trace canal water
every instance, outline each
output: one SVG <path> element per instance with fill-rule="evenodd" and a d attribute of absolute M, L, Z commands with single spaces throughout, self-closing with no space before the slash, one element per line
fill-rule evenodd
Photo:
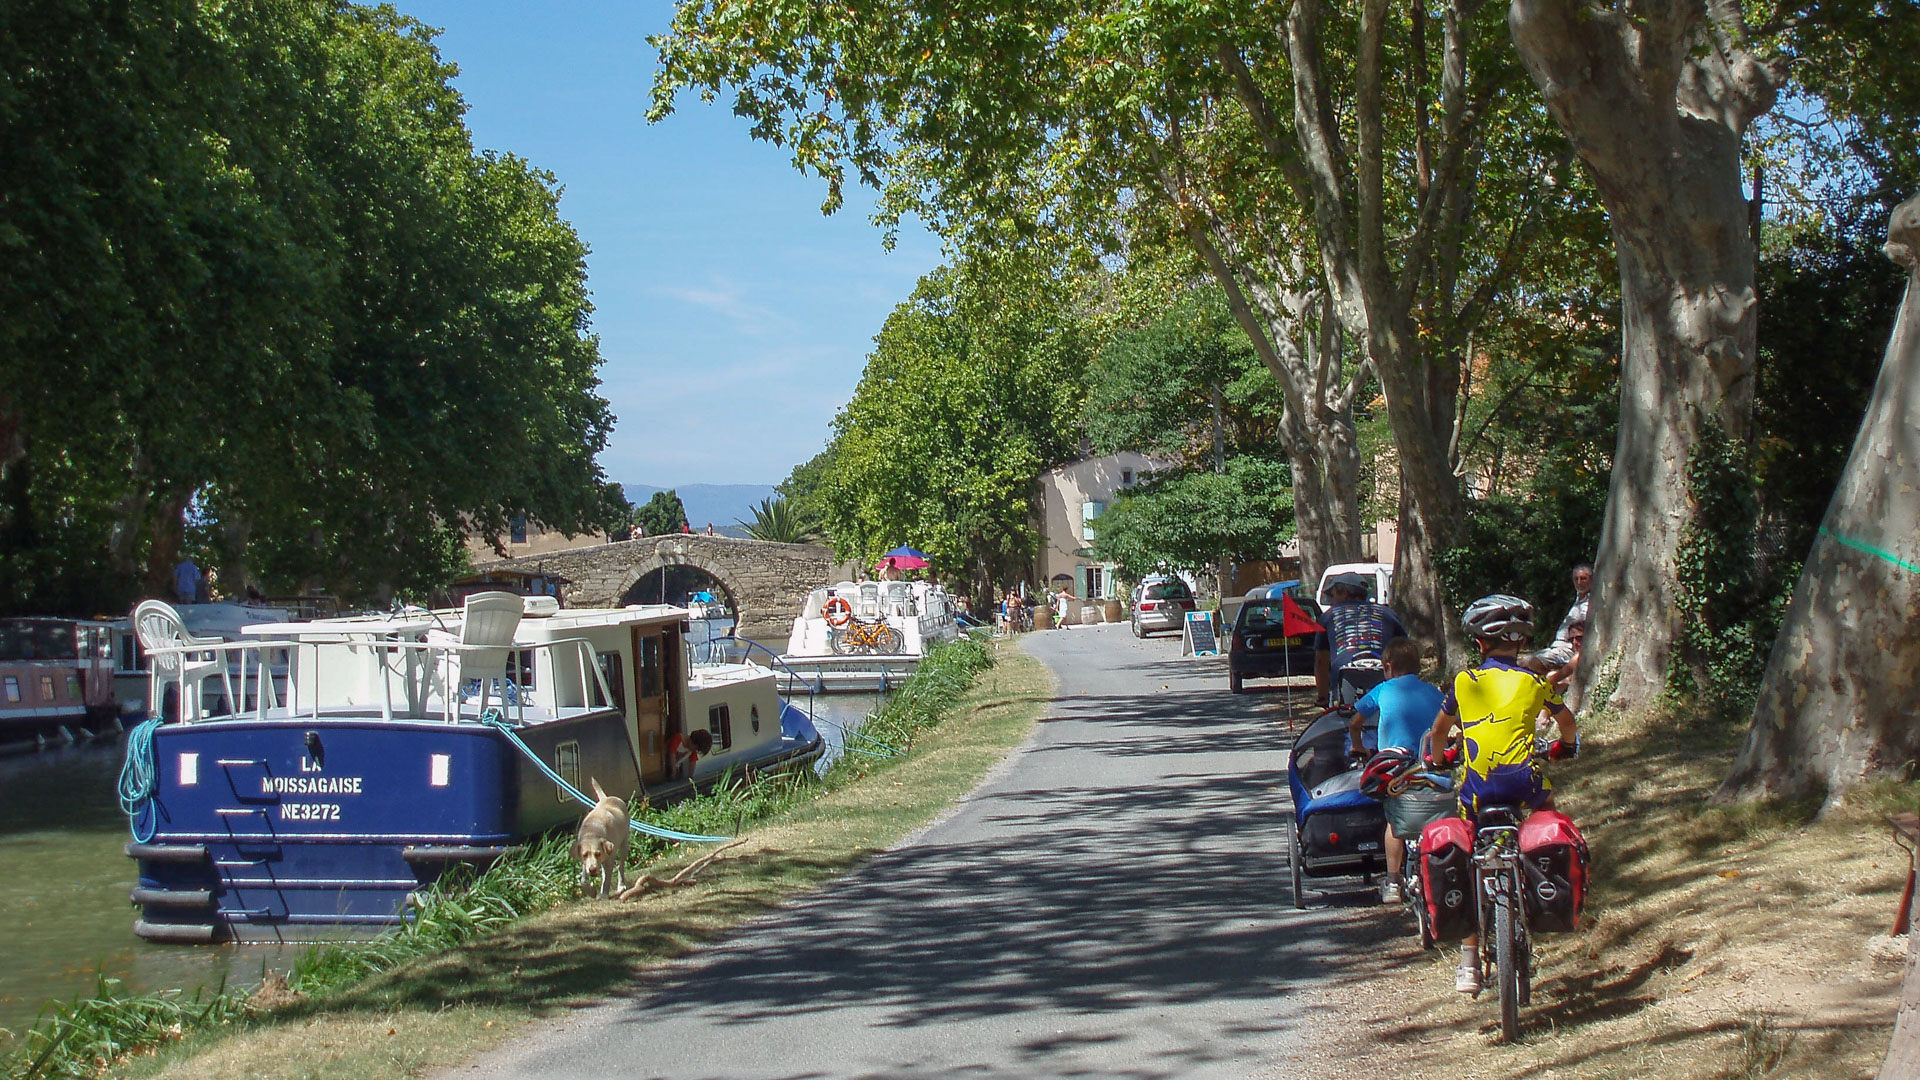
<path fill-rule="evenodd" d="M 123 748 L 120 743 L 95 743 L 0 760 L 0 909 L 11 917 L 0 953 L 0 1028 L 23 1034 L 48 1001 L 91 993 L 100 975 L 123 980 L 131 991 L 217 987 L 223 979 L 243 986 L 256 983 L 265 967 L 286 967 L 305 946 L 189 946 L 152 944 L 134 937 L 131 927 L 137 912 L 128 901 L 136 867 L 122 852 L 129 835 L 115 795 Z M 880 702 L 875 695 L 821 695 L 813 701 L 830 757 L 838 752 L 844 726 L 858 727 Z"/>

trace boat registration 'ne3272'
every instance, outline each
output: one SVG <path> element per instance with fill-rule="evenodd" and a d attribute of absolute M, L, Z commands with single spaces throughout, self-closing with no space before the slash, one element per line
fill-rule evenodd
<path fill-rule="evenodd" d="M 668 802 L 747 767 L 765 771 L 810 762 L 823 750 L 811 716 L 779 698 L 771 671 L 752 664 L 688 665 L 685 610 L 666 605 L 560 610 L 550 600 L 495 593 L 470 597 L 464 609 L 249 626 L 250 639 L 218 643 L 169 635 L 166 606 L 150 602 L 136 613 L 160 698 L 172 683 L 177 701 L 219 701 L 212 713 L 137 729 L 128 749 L 135 839 L 126 850 L 139 864 L 137 935 L 161 941 L 311 941 L 398 924 L 414 894 L 456 864 L 485 864 L 529 837 L 571 824 L 585 812 L 544 770 L 581 789 L 597 780 L 605 790 Z M 690 771 L 676 765 L 671 744 L 697 730 L 709 731 L 713 746 Z"/>

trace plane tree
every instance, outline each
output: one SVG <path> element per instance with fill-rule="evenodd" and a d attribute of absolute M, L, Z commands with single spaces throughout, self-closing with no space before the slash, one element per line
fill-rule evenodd
<path fill-rule="evenodd" d="M 868 563 L 902 542 L 929 553 L 936 572 L 969 583 L 976 596 L 991 596 L 995 587 L 1026 578 L 1041 539 L 1034 527 L 1034 476 L 1073 457 L 1078 447 L 1089 339 L 1071 307 L 1068 284 L 1023 260 L 968 260 L 931 272 L 886 320 L 852 398 L 835 419 L 823 476 L 813 495 L 839 556 Z"/>
<path fill-rule="evenodd" d="M 849 175 L 882 189 L 885 215 L 918 211 L 951 232 L 977 227 L 1043 242 L 1063 234 L 1115 251 L 1147 222 L 1185 243 L 1218 284 L 1287 402 L 1283 431 L 1303 549 L 1330 559 L 1358 554 L 1351 403 L 1364 364 L 1378 372 L 1400 453 L 1403 579 L 1428 630 L 1440 615 L 1432 558 L 1456 537 L 1464 503 L 1449 446 L 1460 369 L 1471 330 L 1509 301 L 1520 264 L 1545 223 L 1576 205 L 1564 145 L 1530 99 L 1495 12 L 1464 0 L 1400 13 L 1379 0 L 1343 5 L 1226 0 L 1216 3 L 984 4 L 934 10 L 883 0 L 819 6 L 796 0 L 682 4 L 662 48 L 653 115 L 665 114 L 683 91 L 730 96 L 757 136 L 790 146 L 796 166 L 826 178 L 830 210 Z"/>

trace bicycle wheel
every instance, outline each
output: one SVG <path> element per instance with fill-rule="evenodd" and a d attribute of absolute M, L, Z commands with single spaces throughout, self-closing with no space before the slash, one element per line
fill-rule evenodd
<path fill-rule="evenodd" d="M 1501 1013 L 1502 1042 L 1514 1042 L 1519 1038 L 1520 982 L 1520 931 L 1516 918 L 1515 897 L 1510 889 L 1503 887 L 1494 897 L 1497 978 Z"/>
<path fill-rule="evenodd" d="M 898 629 L 891 626 L 884 626 L 877 636 L 879 640 L 879 651 L 885 654 L 892 655 L 900 654 L 904 647 L 904 637 Z"/>

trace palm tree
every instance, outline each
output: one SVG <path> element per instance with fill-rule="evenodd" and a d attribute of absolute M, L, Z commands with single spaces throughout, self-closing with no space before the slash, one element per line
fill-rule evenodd
<path fill-rule="evenodd" d="M 813 543 L 825 539 L 818 523 L 807 518 L 796 511 L 789 500 L 768 498 L 752 508 L 753 521 L 736 521 L 753 539 L 785 543 Z"/>

